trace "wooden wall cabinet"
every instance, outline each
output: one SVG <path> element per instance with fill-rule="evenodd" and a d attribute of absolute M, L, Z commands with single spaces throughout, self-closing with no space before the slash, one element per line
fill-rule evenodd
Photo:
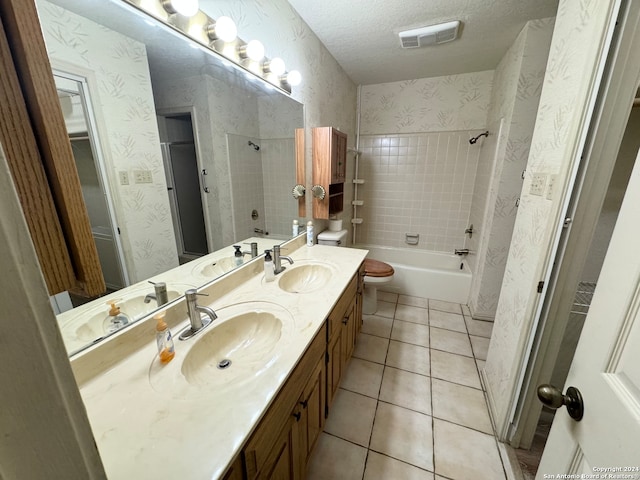
<path fill-rule="evenodd" d="M 313 185 L 321 185 L 325 191 L 324 199 L 313 196 L 313 218 L 328 219 L 330 215 L 340 213 L 344 207 L 344 183 L 346 178 L 347 150 L 347 135 L 333 127 L 314 127 L 312 131 Z"/>

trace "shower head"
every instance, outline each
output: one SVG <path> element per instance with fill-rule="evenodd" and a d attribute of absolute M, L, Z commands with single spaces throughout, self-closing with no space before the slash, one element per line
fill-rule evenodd
<path fill-rule="evenodd" d="M 483 136 L 488 137 L 489 133 L 489 131 L 485 131 L 485 132 L 480 134 L 475 137 L 472 137 L 469 141 L 470 144 L 475 144 L 478 140 L 479 138 Z"/>
<path fill-rule="evenodd" d="M 253 147 L 254 149 L 254 150 L 258 151 L 260 150 L 260 146 L 251 141 L 248 141 L 248 145 Z"/>

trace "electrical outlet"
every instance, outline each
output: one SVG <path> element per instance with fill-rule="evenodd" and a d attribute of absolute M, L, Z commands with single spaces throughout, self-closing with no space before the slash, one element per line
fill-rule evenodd
<path fill-rule="evenodd" d="M 530 195 L 542 196 L 544 192 L 546 184 L 547 174 L 538 173 L 533 175 L 529 191 Z"/>
<path fill-rule="evenodd" d="M 127 171 L 119 171 L 118 173 L 119 181 L 120 185 L 128 185 L 130 184 L 129 180 L 129 176 Z"/>
<path fill-rule="evenodd" d="M 557 178 L 558 174 L 551 174 L 548 181 L 547 188 L 546 199 L 548 200 L 552 200 L 555 194 Z"/>
<path fill-rule="evenodd" d="M 133 172 L 134 178 L 134 182 L 137 184 L 148 184 L 153 183 L 152 174 L 153 173 L 149 170 L 134 170 Z"/>

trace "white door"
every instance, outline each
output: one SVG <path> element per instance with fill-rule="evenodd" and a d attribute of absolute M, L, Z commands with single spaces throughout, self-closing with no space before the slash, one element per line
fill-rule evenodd
<path fill-rule="evenodd" d="M 589 311 L 565 386 L 573 386 L 580 390 L 584 403 L 584 417 L 578 422 L 572 420 L 564 407 L 557 411 L 536 478 L 541 479 L 559 478 L 640 479 L 640 162 L 637 158 Z M 577 475 L 562 478 L 562 474 Z"/>

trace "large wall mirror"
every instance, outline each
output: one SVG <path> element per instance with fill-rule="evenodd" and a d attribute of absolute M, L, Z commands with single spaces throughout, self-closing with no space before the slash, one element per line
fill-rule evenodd
<path fill-rule="evenodd" d="M 291 220 L 298 217 L 298 204 L 290 192 L 296 182 L 294 129 L 303 127 L 303 106 L 249 73 L 237 69 L 194 42 L 118 0 L 37 0 L 37 7 L 87 206 L 105 277 L 110 290 L 140 284 L 141 293 L 153 293 L 153 286 L 145 284 L 147 279 L 162 280 L 162 273 L 198 259 L 203 255 L 223 249 L 233 255 L 232 245 L 253 237 L 265 237 L 268 243 L 275 244 L 291 236 Z M 99 329 L 83 328 L 86 346 L 105 336 Z M 171 285 L 169 281 L 170 299 L 181 295 L 189 284 Z M 229 270 L 212 268 L 208 280 Z M 83 348 L 79 339 L 69 353 Z"/>

